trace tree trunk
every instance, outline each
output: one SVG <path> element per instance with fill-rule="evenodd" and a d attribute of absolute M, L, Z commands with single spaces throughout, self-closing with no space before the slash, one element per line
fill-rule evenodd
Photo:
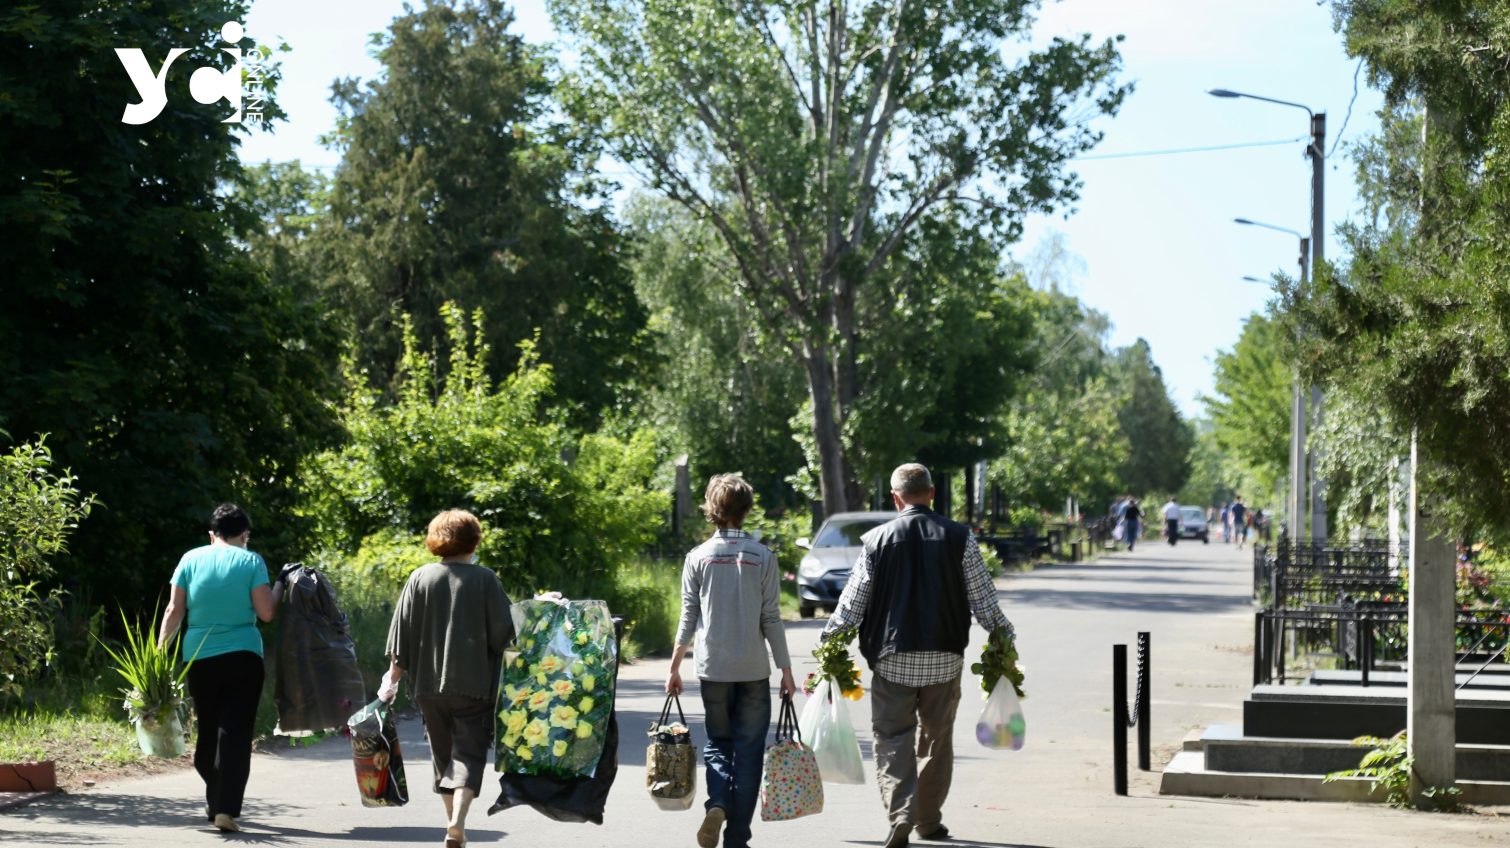
<path fill-rule="evenodd" d="M 827 275 L 823 285 L 833 292 L 832 323 L 838 345 L 834 356 L 835 396 L 835 419 L 841 434 L 859 392 L 856 342 L 855 295 L 854 287 L 839 271 L 835 270 Z M 848 504 L 858 505 L 864 502 L 866 494 L 845 454 L 842 458 L 841 471 L 846 484 L 845 499 Z M 839 261 L 836 257 L 830 264 L 837 265 Z"/>
<path fill-rule="evenodd" d="M 825 516 L 848 510 L 844 452 L 839 426 L 835 416 L 834 377 L 827 349 L 807 342 L 804 356 L 813 408 L 813 434 L 818 455 L 820 492 Z"/>

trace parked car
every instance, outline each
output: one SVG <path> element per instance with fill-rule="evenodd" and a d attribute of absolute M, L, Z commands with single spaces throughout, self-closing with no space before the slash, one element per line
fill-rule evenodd
<path fill-rule="evenodd" d="M 803 618 L 812 618 L 820 607 L 829 613 L 833 611 L 851 573 L 853 566 L 863 549 L 862 537 L 865 532 L 895 518 L 896 512 L 838 512 L 825 520 L 812 540 L 800 537 L 795 544 L 809 551 L 801 560 L 797 573 L 797 589 L 799 601 L 799 615 Z"/>
<path fill-rule="evenodd" d="M 1181 513 L 1180 526 L 1180 538 L 1198 538 L 1204 543 L 1209 544 L 1209 530 L 1204 511 L 1200 507 L 1190 506 L 1183 506 L 1179 508 Z"/>

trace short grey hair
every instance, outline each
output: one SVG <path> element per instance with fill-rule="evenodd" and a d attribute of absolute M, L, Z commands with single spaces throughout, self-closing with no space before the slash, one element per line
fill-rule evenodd
<path fill-rule="evenodd" d="M 924 466 L 918 463 L 908 463 L 897 467 L 891 474 L 890 484 L 893 491 L 905 497 L 911 497 L 925 494 L 934 487 L 929 470 Z"/>

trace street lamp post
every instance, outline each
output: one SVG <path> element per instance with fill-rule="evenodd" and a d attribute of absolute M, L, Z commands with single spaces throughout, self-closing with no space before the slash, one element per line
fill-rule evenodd
<path fill-rule="evenodd" d="M 1324 112 L 1318 113 L 1303 104 L 1223 89 L 1208 90 L 1209 95 L 1224 98 L 1246 98 L 1305 110 L 1310 117 L 1310 130 L 1311 142 L 1305 153 L 1312 163 L 1311 206 L 1310 265 L 1312 269 L 1319 269 L 1323 260 L 1324 176 L 1326 117 Z M 1311 537 L 1313 541 L 1324 542 L 1327 536 L 1327 522 L 1324 487 L 1315 470 L 1315 451 L 1307 451 L 1310 486 Z M 1320 423 L 1324 398 L 1320 386 L 1310 387 L 1310 420 L 1313 427 Z"/>
<path fill-rule="evenodd" d="M 1302 492 L 1306 490 L 1306 482 L 1310 473 L 1304 460 L 1305 455 L 1306 429 L 1305 409 L 1298 373 L 1292 378 L 1291 427 L 1289 451 L 1289 469 L 1290 485 L 1286 503 L 1287 533 L 1292 544 L 1298 543 L 1304 528 L 1302 505 Z M 1289 234 L 1297 238 L 1299 245 L 1300 286 L 1304 288 L 1308 281 L 1308 238 L 1293 230 L 1237 217 L 1234 222 L 1239 224 L 1259 227 Z M 1266 282 L 1256 278 L 1245 277 L 1242 279 L 1256 282 Z"/>

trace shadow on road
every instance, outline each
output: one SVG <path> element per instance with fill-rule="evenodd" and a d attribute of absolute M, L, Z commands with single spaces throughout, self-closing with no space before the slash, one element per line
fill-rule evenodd
<path fill-rule="evenodd" d="M 1251 598 L 1245 595 L 1222 596 L 1209 594 L 1162 592 L 1157 594 L 1132 592 L 1037 589 L 1011 589 L 1000 592 L 1000 596 L 1009 603 L 1006 608 L 1010 611 L 1013 604 L 1031 604 L 1038 607 L 1083 610 L 1131 610 L 1188 614 L 1224 613 L 1251 607 Z"/>

